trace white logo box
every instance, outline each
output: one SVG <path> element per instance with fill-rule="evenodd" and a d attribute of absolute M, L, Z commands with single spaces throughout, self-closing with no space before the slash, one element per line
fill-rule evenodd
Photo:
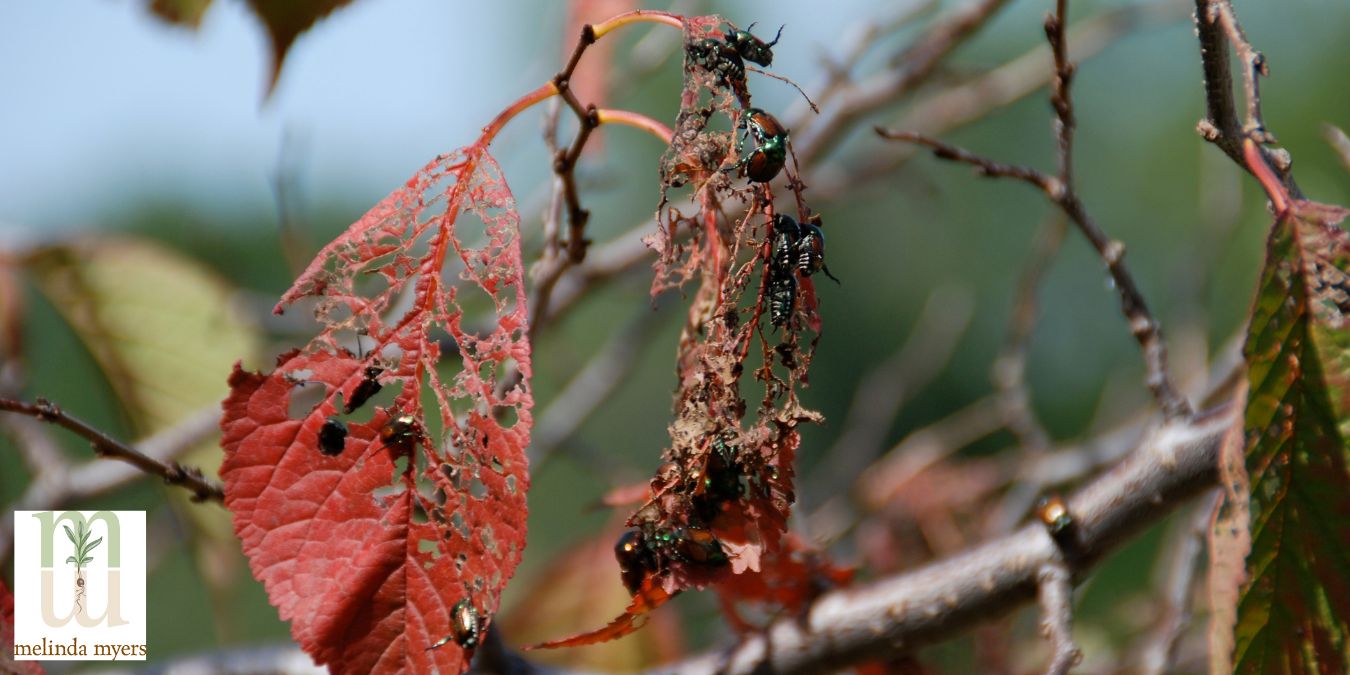
<path fill-rule="evenodd" d="M 144 511 L 17 511 L 14 516 L 15 660 L 146 660 L 146 517 Z M 72 557 L 76 557 L 76 546 L 69 534 L 79 535 L 87 530 L 83 585 Z"/>

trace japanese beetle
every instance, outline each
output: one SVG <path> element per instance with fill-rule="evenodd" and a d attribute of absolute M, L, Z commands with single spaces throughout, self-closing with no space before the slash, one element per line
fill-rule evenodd
<path fill-rule="evenodd" d="M 463 649 L 471 650 L 477 647 L 481 641 L 483 625 L 482 618 L 478 611 L 466 597 L 460 601 L 451 609 L 451 634 L 426 649 L 428 651 L 435 649 L 453 640 Z"/>
<path fill-rule="evenodd" d="M 744 490 L 741 471 L 737 463 L 737 448 L 719 438 L 712 441 L 712 450 L 708 455 L 693 498 L 694 511 L 702 521 L 711 523 L 722 511 L 725 503 L 734 501 L 740 498 Z"/>
<path fill-rule="evenodd" d="M 620 537 L 615 546 L 615 556 L 619 565 L 622 582 L 631 595 L 637 593 L 646 577 L 657 570 L 657 561 L 640 530 L 628 530 Z"/>
<path fill-rule="evenodd" d="M 772 48 L 778 41 L 781 36 L 782 27 L 781 25 L 773 41 L 766 43 L 749 32 L 756 25 L 752 23 L 746 30 L 736 30 L 728 25 L 723 27 L 727 43 L 745 60 L 767 67 L 771 65 L 773 57 Z"/>
<path fill-rule="evenodd" d="M 816 272 L 823 270 L 828 277 L 838 283 L 840 282 L 828 269 L 824 262 L 825 241 L 823 232 L 815 222 L 809 221 L 800 224 L 800 235 L 796 247 L 796 266 L 803 276 L 810 276 Z"/>
<path fill-rule="evenodd" d="M 382 389 L 382 385 L 377 378 L 384 371 L 383 367 L 375 365 L 365 367 L 363 379 L 352 392 L 349 400 L 345 402 L 343 410 L 344 414 L 350 414 L 362 406 Z"/>
<path fill-rule="evenodd" d="M 741 160 L 731 168 L 742 172 L 751 182 L 769 182 L 782 170 L 786 162 L 789 133 L 774 116 L 758 108 L 746 108 L 742 113 L 737 123 L 737 128 L 743 130 L 737 144 L 737 153 Z M 745 146 L 746 137 L 754 137 L 755 149 L 747 154 Z"/>
<path fill-rule="evenodd" d="M 770 317 L 771 324 L 775 326 L 782 326 L 788 323 L 791 316 L 797 290 L 797 281 L 792 269 L 780 270 L 770 266 L 767 292 L 769 301 Z"/>
<path fill-rule="evenodd" d="M 1063 498 L 1057 495 L 1052 495 L 1040 499 L 1037 505 L 1037 516 L 1046 527 L 1054 540 L 1059 541 L 1068 535 L 1074 524 L 1074 520 Z"/>
<path fill-rule="evenodd" d="M 336 417 L 330 416 L 325 421 L 318 434 L 319 449 L 324 455 L 333 456 L 341 454 L 345 447 L 345 440 L 349 433 L 346 424 Z"/>
<path fill-rule="evenodd" d="M 731 82 L 743 82 L 745 78 L 744 62 L 741 55 L 734 45 L 717 38 L 703 38 L 686 43 L 686 52 L 690 61 L 699 67 L 713 74 L 721 85 Z"/>
<path fill-rule="evenodd" d="M 790 274 L 791 270 L 795 267 L 798 256 L 798 243 L 801 237 L 801 229 L 798 223 L 790 217 L 783 214 L 777 214 L 773 222 L 773 241 L 770 264 L 776 274 Z"/>
<path fill-rule="evenodd" d="M 414 415 L 402 415 L 389 421 L 379 432 L 380 437 L 386 447 L 391 447 L 404 452 L 411 452 L 413 445 L 422 438 L 422 431 Z"/>
<path fill-rule="evenodd" d="M 672 529 L 657 535 L 658 545 L 670 551 L 675 559 L 682 562 L 696 565 L 719 566 L 728 562 L 719 540 L 707 529 L 692 526 Z"/>

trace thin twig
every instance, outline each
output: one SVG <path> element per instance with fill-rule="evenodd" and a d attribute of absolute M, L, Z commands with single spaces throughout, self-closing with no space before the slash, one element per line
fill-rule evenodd
<path fill-rule="evenodd" d="M 1075 122 L 1070 86 L 1074 69 L 1068 59 L 1065 33 L 1067 0 L 1058 0 L 1057 13 L 1046 18 L 1045 29 L 1055 63 L 1055 76 L 1052 84 L 1051 101 L 1056 113 L 1055 127 L 1058 150 L 1059 177 L 1053 177 L 1029 167 L 999 163 L 925 135 L 907 132 L 893 132 L 879 127 L 875 130 L 882 137 L 916 143 L 930 147 L 938 157 L 974 165 L 982 175 L 1018 179 L 1036 186 L 1072 220 L 1088 239 L 1106 264 L 1120 297 L 1122 311 L 1143 353 L 1147 384 L 1168 419 L 1174 419 L 1191 415 L 1190 404 L 1173 383 L 1167 367 L 1166 348 L 1158 322 L 1153 318 L 1141 293 L 1124 263 L 1124 244 L 1108 237 L 1088 214 L 1073 186 L 1072 167 L 1072 145 Z"/>
<path fill-rule="evenodd" d="M 1072 593 L 1071 576 L 1066 565 L 1058 561 L 1052 561 L 1042 566 L 1037 574 L 1038 600 L 1042 611 L 1041 628 L 1051 644 L 1053 652 L 1051 662 L 1046 671 L 1048 675 L 1063 675 L 1081 659 L 1081 653 L 1072 639 Z"/>
<path fill-rule="evenodd" d="M 0 399 L 0 410 L 18 413 L 65 428 L 90 441 L 94 450 L 100 457 L 115 459 L 128 463 L 145 473 L 162 477 L 166 483 L 181 486 L 192 492 L 194 501 L 212 501 L 223 503 L 223 489 L 219 484 L 206 480 L 198 469 L 184 466 L 175 461 L 162 462 L 139 451 L 115 439 L 85 422 L 66 413 L 53 403 L 42 399 L 33 404 L 11 399 Z"/>

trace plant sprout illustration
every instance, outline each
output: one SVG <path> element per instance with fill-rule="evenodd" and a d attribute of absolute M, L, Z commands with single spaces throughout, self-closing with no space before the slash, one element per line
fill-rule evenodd
<path fill-rule="evenodd" d="M 65 562 L 76 565 L 77 575 L 75 593 L 75 611 L 82 611 L 86 589 L 85 566 L 94 560 L 89 554 L 103 541 L 102 537 L 88 543 L 88 538 L 92 533 L 83 522 L 77 523 L 78 536 L 68 525 L 64 526 L 65 532 L 75 548 L 75 555 L 69 556 Z"/>

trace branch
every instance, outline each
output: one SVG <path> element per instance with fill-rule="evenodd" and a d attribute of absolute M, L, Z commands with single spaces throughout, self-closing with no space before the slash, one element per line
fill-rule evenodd
<path fill-rule="evenodd" d="M 115 439 L 85 422 L 64 412 L 56 405 L 41 398 L 34 404 L 11 399 L 0 399 L 0 410 L 23 414 L 67 429 L 88 440 L 99 457 L 116 459 L 132 465 L 142 472 L 163 478 L 166 483 L 181 486 L 193 492 L 193 501 L 212 501 L 223 504 L 223 490 L 221 486 L 204 478 L 200 470 L 182 465 L 175 461 L 162 462 Z"/>
<path fill-rule="evenodd" d="M 1040 571 L 1065 557 L 1044 526 L 1036 523 L 965 553 L 898 576 L 823 594 L 803 617 L 784 618 L 734 648 L 656 670 L 660 672 L 741 674 L 745 673 L 812 673 L 892 655 L 956 636 L 975 623 L 994 618 L 1036 598 Z M 1073 555 L 1063 563 L 1077 581 L 1112 549 L 1217 482 L 1217 450 L 1227 430 L 1241 419 L 1231 404 L 1190 419 L 1167 420 L 1145 438 L 1142 444 L 1113 470 L 1091 482 L 1067 501 L 1074 523 Z"/>
<path fill-rule="evenodd" d="M 1038 599 L 1042 609 L 1042 630 L 1051 643 L 1053 651 L 1052 661 L 1047 670 L 1048 675 L 1063 675 L 1081 659 L 1081 652 L 1073 642 L 1071 633 L 1072 619 L 1072 595 L 1071 576 L 1067 566 L 1059 562 L 1051 562 L 1043 566 L 1037 575 Z"/>
<path fill-rule="evenodd" d="M 1269 74 L 1264 56 L 1248 42 L 1228 0 L 1196 0 L 1195 22 L 1200 49 L 1204 80 L 1207 114 L 1197 125 L 1197 130 L 1204 138 L 1217 146 L 1235 162 L 1247 169 L 1242 150 L 1243 139 L 1250 138 L 1259 143 L 1274 143 L 1276 138 L 1266 130 L 1262 117 L 1259 90 L 1259 77 Z M 1277 172 L 1286 189 L 1295 197 L 1302 196 L 1291 175 L 1292 159 L 1284 149 L 1261 148 L 1264 158 Z M 1239 121 L 1234 94 L 1228 47 L 1230 42 L 1243 66 L 1242 79 L 1245 97 L 1244 122 Z"/>

